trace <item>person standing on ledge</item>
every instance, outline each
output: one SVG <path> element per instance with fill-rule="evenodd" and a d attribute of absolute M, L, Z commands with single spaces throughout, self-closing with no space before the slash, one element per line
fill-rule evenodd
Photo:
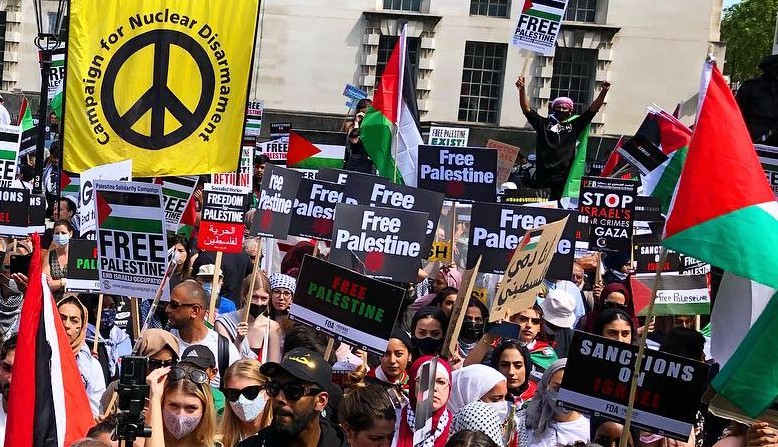
<path fill-rule="evenodd" d="M 602 106 L 606 95 L 611 85 L 607 80 L 602 83 L 602 90 L 586 111 L 579 116 L 572 116 L 574 105 L 572 99 L 565 97 L 558 97 L 551 102 L 551 114 L 547 117 L 543 117 L 530 107 L 530 102 L 526 92 L 526 85 L 524 76 L 520 76 L 515 84 L 519 91 L 519 100 L 521 109 L 530 124 L 537 134 L 536 146 L 537 162 L 537 188 L 550 188 L 550 200 L 557 200 L 561 198 L 575 155 L 575 148 L 577 139 Z"/>

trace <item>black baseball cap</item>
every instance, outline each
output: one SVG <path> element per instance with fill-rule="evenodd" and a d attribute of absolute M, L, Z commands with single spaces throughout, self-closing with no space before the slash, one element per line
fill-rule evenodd
<path fill-rule="evenodd" d="M 331 393 L 333 388 L 332 377 L 332 370 L 330 365 L 319 353 L 306 348 L 300 347 L 289 351 L 283 358 L 280 363 L 274 362 L 267 362 L 260 367 L 260 373 L 272 379 L 276 375 L 285 372 L 301 381 L 317 385 L 326 391 Z"/>
<path fill-rule="evenodd" d="M 188 363 L 204 370 L 216 367 L 216 361 L 214 355 L 210 349 L 203 345 L 193 345 L 186 348 L 183 352 L 179 361 L 179 363 Z"/>

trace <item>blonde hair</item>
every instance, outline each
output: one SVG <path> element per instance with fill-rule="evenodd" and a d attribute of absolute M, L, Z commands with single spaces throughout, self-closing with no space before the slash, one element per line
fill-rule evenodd
<path fill-rule="evenodd" d="M 232 446 L 254 433 L 244 433 L 241 427 L 242 421 L 236 416 L 228 402 L 226 402 L 221 421 L 218 428 L 218 432 L 223 435 L 222 442 L 223 446 Z M 266 378 L 259 373 L 260 363 L 254 359 L 242 359 L 234 363 L 228 368 L 224 374 L 224 381 L 225 385 L 231 378 L 239 378 L 254 381 L 261 385 L 266 382 Z M 267 402 L 261 416 L 261 424 L 260 429 L 269 426 L 272 416 L 270 402 Z"/>
<path fill-rule="evenodd" d="M 254 284 L 255 290 L 258 288 L 264 290 L 270 297 L 271 291 L 268 277 L 260 270 L 258 270 Z M 252 273 L 244 278 L 241 285 L 241 297 L 242 301 L 240 307 L 243 307 L 246 303 L 251 301 L 251 297 L 248 297 L 248 293 L 251 285 Z"/>
<path fill-rule="evenodd" d="M 209 383 L 199 384 L 192 382 L 187 376 L 179 380 L 172 381 L 168 380 L 165 386 L 164 395 L 166 398 L 169 392 L 180 391 L 186 394 L 197 397 L 201 402 L 203 406 L 203 415 L 198 425 L 192 434 L 194 438 L 200 445 L 210 447 L 216 442 L 217 428 L 216 412 L 210 385 Z M 166 399 L 163 397 L 163 406 Z"/>

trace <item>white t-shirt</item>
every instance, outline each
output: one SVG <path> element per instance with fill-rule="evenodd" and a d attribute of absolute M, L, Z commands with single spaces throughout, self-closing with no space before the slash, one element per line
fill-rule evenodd
<path fill-rule="evenodd" d="M 86 344 L 82 344 L 81 349 L 76 356 L 76 362 L 80 372 L 90 404 L 93 416 L 97 416 L 99 414 L 101 398 L 106 389 L 105 378 L 104 379 L 102 368 L 98 360 L 92 356 Z"/>
<path fill-rule="evenodd" d="M 182 340 L 177 329 L 172 329 L 170 332 L 178 339 L 179 347 L 179 355 L 181 355 L 185 349 L 192 345 L 202 345 L 208 347 L 213 354 L 216 361 L 217 370 L 219 366 L 218 349 L 218 333 L 212 329 L 208 329 L 208 332 L 204 339 L 192 343 L 188 343 Z M 228 342 L 229 350 L 229 360 L 228 365 L 232 365 L 236 361 L 240 360 L 241 357 L 234 343 Z M 220 383 L 220 377 L 223 372 L 219 370 L 215 378 L 211 381 L 211 385 L 218 388 Z"/>
<path fill-rule="evenodd" d="M 588 444 L 590 440 L 590 423 L 587 417 L 580 415 L 577 419 L 567 422 L 550 421 L 546 430 L 542 435 L 538 443 L 534 437 L 534 432 L 528 429 L 528 438 L 532 447 L 552 447 L 572 445 L 576 442 L 581 441 Z"/>
<path fill-rule="evenodd" d="M 2 407 L 2 405 L 0 405 L 0 447 L 4 446 L 5 435 L 6 429 L 6 418 L 7 418 L 5 410 Z"/>

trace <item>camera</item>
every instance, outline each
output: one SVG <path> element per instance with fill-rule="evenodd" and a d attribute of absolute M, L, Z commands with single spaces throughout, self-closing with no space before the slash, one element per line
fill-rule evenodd
<path fill-rule="evenodd" d="M 120 441 L 124 440 L 126 446 L 131 446 L 135 440 L 140 437 L 147 438 L 151 436 L 151 428 L 145 425 L 145 419 L 143 415 L 146 400 L 149 395 L 150 388 L 146 383 L 146 377 L 148 370 L 148 358 L 139 356 L 123 356 L 121 360 L 121 368 L 119 381 L 117 389 L 118 399 L 118 420 L 116 432 L 117 439 Z"/>

